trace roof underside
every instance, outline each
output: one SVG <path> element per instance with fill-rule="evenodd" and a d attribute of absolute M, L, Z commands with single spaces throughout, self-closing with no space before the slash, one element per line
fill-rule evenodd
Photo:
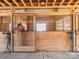
<path fill-rule="evenodd" d="M 79 0 L 0 0 L 0 8 L 4 8 L 2 7 L 7 8 L 8 7 L 9 8 L 14 7 L 19 8 L 23 7 L 21 8 L 46 8 L 44 7 L 49 8 L 57 8 L 61 7 L 59 8 L 63 7 L 61 8 L 66 7 L 79 7 Z"/>

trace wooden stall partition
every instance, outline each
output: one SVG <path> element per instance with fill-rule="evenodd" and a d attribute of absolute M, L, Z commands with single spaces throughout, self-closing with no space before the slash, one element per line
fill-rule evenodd
<path fill-rule="evenodd" d="M 49 32 L 36 32 L 36 50 L 39 51 L 71 51 L 72 50 L 72 46 L 70 41 L 68 37 L 68 34 L 65 32 L 59 32 L 55 31 L 51 31 Z"/>
<path fill-rule="evenodd" d="M 39 51 L 72 51 L 72 45 L 68 34 L 68 30 L 69 32 L 73 29 L 71 29 L 71 24 L 72 26 L 71 21 L 72 21 L 71 16 L 68 15 L 68 17 L 61 15 L 63 16 L 55 16 L 57 15 L 51 16 L 35 16 L 34 19 L 30 16 L 25 14 L 21 14 L 21 13 L 19 14 L 14 14 L 13 17 L 14 27 L 17 27 L 15 28 L 14 29 L 14 51 L 19 52 L 17 51 L 21 52 L 26 51 L 26 52 L 31 51 L 36 51 L 34 50 Z M 26 30 L 20 31 L 19 30 L 22 29 L 23 25 L 25 25 L 23 26 L 27 29 Z M 21 26 L 21 28 L 19 29 L 18 24 L 22 25 Z"/>
<path fill-rule="evenodd" d="M 35 37 L 34 32 L 18 32 L 14 34 L 14 51 L 20 52 L 24 52 L 22 51 L 26 52 L 31 51 L 35 51 Z"/>
<path fill-rule="evenodd" d="M 7 43 L 6 45 L 7 41 L 3 38 L 5 37 L 1 31 L 0 33 L 0 52 L 8 51 L 7 50 Z"/>
<path fill-rule="evenodd" d="M 70 15 L 61 15 L 63 16 L 59 15 L 58 16 L 56 15 L 52 16 L 37 16 L 36 19 L 36 50 L 39 51 L 72 51 L 72 40 L 69 35 L 70 35 L 70 31 L 72 31 L 72 16 Z"/>
<path fill-rule="evenodd" d="M 0 16 L 0 52 L 4 52 L 9 50 L 11 48 L 8 48 L 9 41 L 8 43 L 8 41 L 12 39 L 7 39 L 11 37 L 9 36 L 7 37 L 8 34 L 6 33 L 10 33 L 10 25 L 9 27 L 10 23 L 10 18 L 8 14 L 8 16 L 6 15 L 4 16 Z M 9 45 L 9 47 L 10 47 L 10 46 Z"/>
<path fill-rule="evenodd" d="M 13 20 L 14 24 L 13 22 L 14 30 L 13 28 L 14 34 L 13 33 L 14 39 L 13 38 L 14 43 L 13 45 L 15 46 L 13 47 L 15 52 L 30 52 L 35 51 L 35 31 L 33 29 L 34 25 L 33 20 L 33 16 L 29 16 L 26 14 L 22 14 L 24 13 L 20 14 L 16 13 L 17 14 L 13 14 Z"/>
<path fill-rule="evenodd" d="M 79 51 L 79 32 L 77 32 L 76 39 L 76 51 Z"/>

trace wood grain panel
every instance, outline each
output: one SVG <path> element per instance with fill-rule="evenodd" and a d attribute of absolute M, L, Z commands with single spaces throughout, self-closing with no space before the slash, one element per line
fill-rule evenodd
<path fill-rule="evenodd" d="M 15 34 L 14 35 L 14 50 L 17 51 L 35 51 L 35 37 L 34 32 L 19 32 Z"/>
<path fill-rule="evenodd" d="M 36 49 L 40 51 L 40 50 L 47 51 L 71 51 L 72 48 L 68 38 L 68 36 L 66 32 L 37 32 L 36 35 Z"/>

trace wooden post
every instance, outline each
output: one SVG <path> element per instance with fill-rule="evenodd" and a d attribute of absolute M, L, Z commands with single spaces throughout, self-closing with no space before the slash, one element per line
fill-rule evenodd
<path fill-rule="evenodd" d="M 11 8 L 11 12 L 10 16 L 11 22 L 11 52 L 15 51 L 14 50 L 14 42 L 13 31 L 13 18 L 12 13 L 16 12 L 15 11 L 15 9 L 13 8 Z"/>
<path fill-rule="evenodd" d="M 33 27 L 35 38 L 35 51 L 36 49 L 36 18 L 34 14 L 33 19 L 33 23 L 34 29 Z"/>
<path fill-rule="evenodd" d="M 76 49 L 76 24 L 75 15 L 75 11 L 74 13 L 75 9 L 76 8 L 72 8 L 71 11 L 73 14 L 72 19 L 73 17 L 73 50 L 75 53 Z"/>

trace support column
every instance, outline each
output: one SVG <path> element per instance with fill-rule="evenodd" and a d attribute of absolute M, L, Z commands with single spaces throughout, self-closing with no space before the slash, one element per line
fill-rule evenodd
<path fill-rule="evenodd" d="M 15 51 L 14 50 L 14 42 L 13 31 L 13 18 L 12 14 L 15 13 L 16 10 L 13 8 L 11 8 L 11 12 L 10 16 L 11 22 L 11 52 Z"/>
<path fill-rule="evenodd" d="M 72 26 L 73 28 L 72 27 L 73 31 L 73 50 L 75 53 L 76 49 L 76 24 L 75 13 L 75 8 L 72 8 L 71 11 L 73 15 L 72 16 L 73 22 Z"/>

